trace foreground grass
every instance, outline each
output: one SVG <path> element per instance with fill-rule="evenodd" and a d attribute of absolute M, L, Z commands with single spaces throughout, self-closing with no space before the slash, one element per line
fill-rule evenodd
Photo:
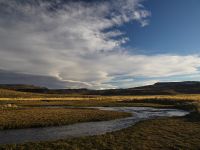
<path fill-rule="evenodd" d="M 84 137 L 80 138 L 76 138 L 65 140 L 61 140 L 50 142 L 28 143 L 16 145 L 5 145 L 0 147 L 2 149 L 14 150 L 15 149 L 25 149 L 29 150 L 36 149 L 59 149 L 82 150 L 95 149 L 100 150 L 98 149 L 113 150 L 144 150 L 167 149 L 181 149 L 200 150 L 200 122 L 199 118 L 194 118 L 190 116 L 188 117 L 179 117 L 158 119 L 145 121 L 136 124 L 136 125 L 123 130 L 111 133 L 108 133 L 104 135 Z"/>
<path fill-rule="evenodd" d="M 60 108 L 27 108 L 29 109 L 24 108 L 22 109 L 4 110 L 0 110 L 0 129 L 6 129 L 21 128 L 38 127 L 51 126 L 55 126 L 71 124 L 81 122 L 95 121 L 108 120 L 130 116 L 130 114 L 121 112 L 106 111 L 93 109 L 81 109 L 75 108 L 77 109 L 72 109 L 66 108 L 68 109 Z"/>

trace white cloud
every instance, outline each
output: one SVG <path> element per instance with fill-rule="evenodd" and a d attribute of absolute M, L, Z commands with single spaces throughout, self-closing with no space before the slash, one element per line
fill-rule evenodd
<path fill-rule="evenodd" d="M 5 1 L 7 0 L 0 0 L 0 69 L 9 70 L 21 73 L 26 73 L 36 75 L 41 75 L 54 77 L 67 84 L 71 83 L 72 87 L 78 87 L 99 88 L 115 88 L 116 86 L 107 83 L 119 76 L 129 76 L 134 77 L 138 76 L 149 77 L 155 77 L 197 73 L 200 60 L 199 56 L 184 56 L 162 55 L 149 56 L 143 55 L 136 55 L 130 54 L 124 50 L 121 44 L 129 40 L 122 31 L 117 30 L 112 28 L 133 21 L 138 21 L 143 26 L 148 25 L 148 20 L 146 19 L 150 14 L 141 4 L 141 0 L 117 0 L 93 3 L 79 2 L 73 2 L 62 4 L 61 8 L 54 8 L 52 3 L 48 2 L 41 2 L 40 4 L 20 3 L 15 0 Z"/>

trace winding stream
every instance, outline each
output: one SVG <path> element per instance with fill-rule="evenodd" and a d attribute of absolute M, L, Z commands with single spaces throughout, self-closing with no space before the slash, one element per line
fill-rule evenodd
<path fill-rule="evenodd" d="M 108 132 L 116 131 L 121 129 L 126 128 L 142 120 L 150 119 L 158 117 L 166 117 L 179 116 L 183 116 L 190 113 L 182 110 L 172 109 L 161 109 L 146 107 L 93 107 L 91 108 L 96 108 L 102 110 L 107 110 L 124 112 L 128 112 L 134 114 L 130 117 L 119 119 L 108 121 L 90 122 L 80 123 L 69 125 L 55 127 L 33 128 L 23 129 L 1 130 L 0 133 L 0 144 L 7 144 L 20 143 L 29 142 L 44 141 L 62 139 L 92 135 L 97 135 L 104 134 Z"/>

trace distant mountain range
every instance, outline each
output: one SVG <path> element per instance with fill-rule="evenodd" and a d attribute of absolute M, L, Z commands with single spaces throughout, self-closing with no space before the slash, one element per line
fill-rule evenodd
<path fill-rule="evenodd" d="M 71 94 L 90 95 L 155 95 L 162 94 L 160 95 L 175 94 L 200 94 L 200 82 L 198 81 L 185 81 L 183 82 L 159 82 L 152 85 L 150 85 L 138 87 L 123 89 L 115 89 L 99 90 L 79 89 L 50 89 L 43 87 L 39 87 L 31 85 L 24 85 L 16 84 L 18 85 L 6 84 L 0 84 L 0 89 L 6 89 L 18 91 L 28 92 L 39 93 L 58 94 Z"/>

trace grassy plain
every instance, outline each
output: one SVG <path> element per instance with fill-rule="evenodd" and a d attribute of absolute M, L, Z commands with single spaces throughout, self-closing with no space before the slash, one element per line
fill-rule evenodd
<path fill-rule="evenodd" d="M 79 138 L 67 139 L 46 142 L 5 145 L 1 145 L 0 149 L 5 149 L 9 150 L 14 149 L 59 149 L 86 150 L 91 149 L 122 150 L 133 150 L 137 149 L 141 150 L 168 149 L 183 149 L 200 150 L 200 95 L 185 94 L 177 95 L 165 95 L 143 96 L 102 96 L 58 95 L 54 94 L 46 95 L 44 94 L 23 93 L 16 93 L 18 94 L 15 98 L 12 94 L 6 97 L 5 94 L 0 96 L 0 104 L 2 107 L 1 114 L 5 111 L 4 115 L 7 116 L 13 111 L 13 116 L 16 115 L 15 111 L 23 110 L 20 112 L 23 114 L 28 110 L 30 114 L 34 114 L 34 109 L 38 109 L 37 113 L 42 113 L 42 108 L 34 108 L 32 107 L 53 106 L 71 106 L 76 107 L 99 106 L 146 106 L 164 108 L 177 108 L 192 111 L 190 115 L 183 117 L 163 118 L 145 121 L 138 123 L 134 126 L 123 130 L 98 136 L 92 136 Z M 84 117 L 94 120 L 99 120 L 97 114 L 91 117 Z M 9 104 L 11 104 L 18 107 L 16 108 L 3 108 Z M 55 116 L 57 111 L 55 108 L 55 112 L 49 112 Z M 99 117 L 104 120 L 109 116 L 106 114 L 103 118 Z M 78 112 L 79 108 L 70 110 Z M 53 120 L 49 120 L 49 124 L 52 124 Z M 61 118 L 56 122 L 60 122 Z M 55 122 L 55 125 L 60 125 Z M 113 116 L 111 114 L 110 120 Z M 64 112 L 58 112 L 62 114 Z M 31 125 L 27 125 L 28 128 Z M 66 117 L 65 114 L 62 115 Z M 25 94 L 26 96 L 21 94 Z"/>

